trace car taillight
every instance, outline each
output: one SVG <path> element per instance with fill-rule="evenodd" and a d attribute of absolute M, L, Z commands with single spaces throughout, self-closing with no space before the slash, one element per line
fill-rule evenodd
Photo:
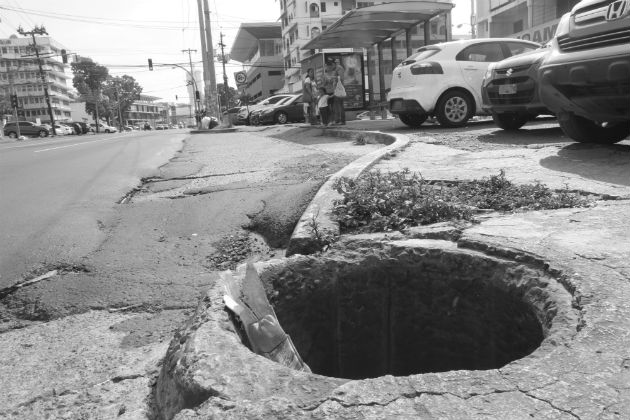
<path fill-rule="evenodd" d="M 413 65 L 410 68 L 412 75 L 431 74 L 443 74 L 443 70 L 440 64 L 436 62 L 425 62 Z"/>

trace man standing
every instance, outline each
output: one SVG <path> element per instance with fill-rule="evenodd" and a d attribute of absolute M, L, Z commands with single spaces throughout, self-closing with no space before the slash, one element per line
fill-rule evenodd
<path fill-rule="evenodd" d="M 343 98 L 334 96 L 335 87 L 337 86 L 337 83 L 342 83 L 344 72 L 345 74 L 344 68 L 331 57 L 328 57 L 326 61 L 326 65 L 324 78 L 326 91 L 332 98 L 332 118 L 335 124 L 345 125 L 346 122 L 345 117 L 345 111 L 343 102 Z"/>
<path fill-rule="evenodd" d="M 315 110 L 316 102 L 316 83 L 314 79 L 314 72 L 312 68 L 307 69 L 307 74 L 303 82 L 303 94 L 304 110 L 305 122 L 309 123 L 312 125 L 316 124 Z"/>

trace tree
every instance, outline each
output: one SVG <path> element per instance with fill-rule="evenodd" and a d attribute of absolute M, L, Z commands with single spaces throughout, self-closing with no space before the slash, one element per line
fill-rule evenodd
<path fill-rule="evenodd" d="M 109 76 L 109 73 L 107 68 L 96 63 L 88 58 L 83 58 L 82 60 L 71 64 L 71 68 L 73 73 L 73 85 L 81 95 L 86 102 L 85 108 L 86 112 L 94 116 L 99 115 L 107 116 L 108 110 L 102 100 L 102 91 L 103 85 Z M 97 102 L 99 106 L 97 111 L 96 108 Z"/>
<path fill-rule="evenodd" d="M 136 100 L 140 99 L 142 88 L 132 76 L 126 75 L 122 76 L 110 76 L 105 82 L 103 86 L 103 92 L 109 100 L 106 103 L 108 108 L 107 117 L 110 118 L 118 115 L 119 106 L 121 115 L 128 111 L 131 106 Z"/>
<path fill-rule="evenodd" d="M 225 91 L 223 84 L 217 84 L 217 90 L 222 108 L 227 109 L 238 106 L 239 102 L 239 92 L 233 88 L 228 85 L 229 99 L 230 100 L 226 100 L 226 96 Z"/>

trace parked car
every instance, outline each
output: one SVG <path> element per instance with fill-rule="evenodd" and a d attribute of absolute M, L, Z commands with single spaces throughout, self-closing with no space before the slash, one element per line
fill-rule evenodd
<path fill-rule="evenodd" d="M 74 129 L 75 134 L 82 135 L 82 134 L 86 134 L 91 131 L 91 129 L 86 122 L 74 122 L 72 123 L 71 123 Z"/>
<path fill-rule="evenodd" d="M 115 127 L 111 126 L 101 123 L 99 123 L 98 128 L 98 132 L 101 133 L 115 133 L 119 130 Z M 91 122 L 90 126 L 96 131 L 96 124 Z"/>
<path fill-rule="evenodd" d="M 248 125 L 252 123 L 251 118 L 251 113 L 260 109 L 268 105 L 276 103 L 291 96 L 290 94 L 282 94 L 269 97 L 254 104 L 242 107 L 237 116 L 237 121 L 244 124 L 248 124 Z"/>
<path fill-rule="evenodd" d="M 233 107 L 223 112 L 224 117 L 228 117 L 229 120 L 232 124 L 237 125 L 244 124 L 244 121 L 241 121 L 238 117 L 238 116 L 241 111 L 241 109 L 244 107 L 238 106 L 237 107 Z"/>
<path fill-rule="evenodd" d="M 512 38 L 487 38 L 446 42 L 422 47 L 398 65 L 393 71 L 391 87 L 388 97 L 391 112 L 398 115 L 402 122 L 412 127 L 420 127 L 429 116 L 435 116 L 441 125 L 449 127 L 457 127 L 465 125 L 470 118 L 477 114 L 483 114 L 481 94 L 481 83 L 490 63 L 500 61 L 511 56 L 538 49 L 541 44 Z"/>
<path fill-rule="evenodd" d="M 304 112 L 302 95 L 296 94 L 280 101 L 275 104 L 271 104 L 257 111 L 258 124 L 269 124 L 273 123 L 278 124 L 285 124 L 291 122 L 304 122 Z"/>
<path fill-rule="evenodd" d="M 4 135 L 14 139 L 18 137 L 18 123 L 19 125 L 20 134 L 24 136 L 34 136 L 45 137 L 51 134 L 48 128 L 42 125 L 38 125 L 32 122 L 24 121 L 20 121 L 18 122 L 9 122 L 5 124 L 3 131 Z"/>
<path fill-rule="evenodd" d="M 70 135 L 74 134 L 74 132 L 73 128 L 63 123 L 56 123 L 55 126 L 55 130 L 57 135 Z"/>
<path fill-rule="evenodd" d="M 164 130 L 165 128 L 163 124 L 156 124 L 155 129 L 158 130 Z"/>
<path fill-rule="evenodd" d="M 539 91 L 542 102 L 557 115 L 560 126 L 567 136 L 579 142 L 586 142 L 610 144 L 621 141 L 630 135 L 630 4 L 626 1 L 607 2 L 584 0 L 575 5 L 571 12 L 561 18 L 556 31 L 556 36 L 551 43 L 551 52 L 541 65 L 539 71 L 540 86 Z"/>
<path fill-rule="evenodd" d="M 539 99 L 538 90 L 538 70 L 542 61 L 551 50 L 545 45 L 539 49 L 511 57 L 496 63 L 490 64 L 482 83 L 482 98 L 484 111 L 490 113 L 496 125 L 505 130 L 514 130 L 518 129 L 538 115 L 551 113 Z"/>

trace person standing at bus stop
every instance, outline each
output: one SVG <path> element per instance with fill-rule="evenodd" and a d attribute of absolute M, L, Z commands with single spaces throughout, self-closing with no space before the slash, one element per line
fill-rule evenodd
<path fill-rule="evenodd" d="M 317 86 L 316 82 L 314 78 L 314 72 L 312 68 L 308 68 L 306 76 L 303 82 L 303 94 L 304 110 L 305 122 L 315 125 L 317 123 L 315 114 L 315 110 L 317 105 Z"/>
<path fill-rule="evenodd" d="M 344 103 L 343 102 L 344 98 L 334 95 L 338 83 L 342 83 L 345 70 L 333 57 L 327 57 L 324 77 L 326 92 L 330 95 L 332 99 L 331 103 L 332 107 L 332 119 L 335 124 L 345 125 L 346 124 Z"/>

